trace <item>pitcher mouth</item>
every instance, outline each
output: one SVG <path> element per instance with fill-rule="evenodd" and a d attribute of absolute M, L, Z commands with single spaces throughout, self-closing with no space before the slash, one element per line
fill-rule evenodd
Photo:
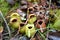
<path fill-rule="evenodd" d="M 23 27 L 25 25 L 22 23 L 21 22 L 20 27 Z"/>
<path fill-rule="evenodd" d="M 40 21 L 37 23 L 41 25 L 43 22 L 44 21 Z"/>
<path fill-rule="evenodd" d="M 13 19 L 12 22 L 17 22 L 17 19 Z"/>
<path fill-rule="evenodd" d="M 10 23 L 18 22 L 17 21 L 17 19 L 16 18 L 12 18 L 11 20 L 10 18 Z"/>
<path fill-rule="evenodd" d="M 29 18 L 35 17 L 37 15 L 31 14 L 30 13 Z"/>
<path fill-rule="evenodd" d="M 14 16 L 21 16 L 17 13 L 13 13 L 12 12 L 11 17 Z"/>
<path fill-rule="evenodd" d="M 30 26 L 27 28 L 32 29 L 32 27 Z"/>
<path fill-rule="evenodd" d="M 31 9 L 30 7 L 29 11 L 33 11 L 32 7 Z"/>

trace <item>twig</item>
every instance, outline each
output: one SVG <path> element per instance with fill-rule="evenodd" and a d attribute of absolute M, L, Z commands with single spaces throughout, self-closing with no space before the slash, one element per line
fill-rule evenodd
<path fill-rule="evenodd" d="M 37 32 L 37 30 L 33 36 L 32 36 L 30 40 L 32 40 L 32 39 L 36 33 Z"/>
<path fill-rule="evenodd" d="M 38 31 L 42 29 L 37 29 L 35 33 L 31 38 L 30 40 L 32 40 L 32 39 L 36 33 Z"/>
<path fill-rule="evenodd" d="M 0 40 L 2 40 L 2 32 L 0 35 Z"/>
<path fill-rule="evenodd" d="M 6 25 L 9 35 L 9 37 L 11 37 L 11 33 L 8 25 L 7 26 L 7 21 L 5 19 L 1 11 L 0 10 L 0 14 L 4 21 Z"/>
<path fill-rule="evenodd" d="M 44 40 L 46 40 L 45 36 L 40 32 L 38 30 L 38 32 Z"/>
<path fill-rule="evenodd" d="M 2 40 L 2 37 L 3 27 L 0 27 L 0 40 Z"/>

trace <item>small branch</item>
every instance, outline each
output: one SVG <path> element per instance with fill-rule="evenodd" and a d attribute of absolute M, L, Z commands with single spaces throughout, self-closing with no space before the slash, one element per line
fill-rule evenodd
<path fill-rule="evenodd" d="M 9 35 L 9 37 L 11 37 L 11 33 L 8 25 L 7 26 L 7 21 L 5 19 L 1 11 L 0 10 L 0 14 L 4 21 L 6 25 Z"/>
<path fill-rule="evenodd" d="M 2 33 L 0 33 L 0 40 L 2 40 Z"/>

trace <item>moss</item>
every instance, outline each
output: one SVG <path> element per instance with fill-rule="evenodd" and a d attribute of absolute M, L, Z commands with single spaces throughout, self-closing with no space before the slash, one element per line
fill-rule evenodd
<path fill-rule="evenodd" d="M 8 3 L 4 0 L 0 0 L 0 9 L 2 12 L 4 16 L 5 16 L 7 12 L 8 12 L 10 7 L 9 7 Z"/>
<path fill-rule="evenodd" d="M 10 10 L 15 9 L 17 8 L 19 4 L 18 3 L 14 3 L 16 4 L 11 7 L 11 5 L 9 5 L 9 3 L 4 0 L 0 0 L 0 9 L 2 12 L 4 16 L 10 11 Z"/>

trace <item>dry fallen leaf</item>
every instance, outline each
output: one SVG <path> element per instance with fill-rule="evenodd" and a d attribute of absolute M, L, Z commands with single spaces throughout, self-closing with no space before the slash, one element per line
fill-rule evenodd
<path fill-rule="evenodd" d="M 0 33 L 4 32 L 3 31 L 3 27 L 0 27 Z"/>

